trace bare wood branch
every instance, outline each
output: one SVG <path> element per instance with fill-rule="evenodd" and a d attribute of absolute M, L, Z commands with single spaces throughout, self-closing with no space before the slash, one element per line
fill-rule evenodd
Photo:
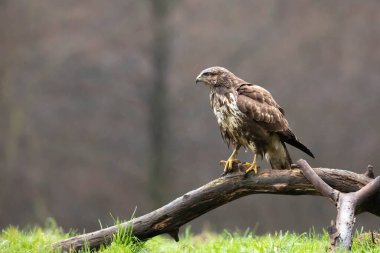
<path fill-rule="evenodd" d="M 356 221 L 355 219 L 356 199 L 354 193 L 340 193 L 340 195 L 337 204 L 337 209 L 336 228 L 338 232 L 336 238 L 335 237 L 333 243 L 331 246 L 331 250 L 340 249 L 350 250 L 352 245 L 353 235 L 353 229 Z"/>
<path fill-rule="evenodd" d="M 359 208 L 363 203 L 364 202 L 370 200 L 372 196 L 378 192 L 380 188 L 380 176 L 378 176 L 372 181 L 356 192 L 354 193 L 356 198 L 356 204 Z"/>
<path fill-rule="evenodd" d="M 373 170 L 373 166 L 372 165 L 368 165 L 365 173 L 363 174 L 370 178 L 374 179 L 375 177 Z"/>
<path fill-rule="evenodd" d="M 329 227 L 330 249 L 333 253 L 337 249 L 350 250 L 352 246 L 353 234 L 353 230 L 356 220 L 355 215 L 363 211 L 369 210 L 368 206 L 362 205 L 367 202 L 376 202 L 374 196 L 379 193 L 380 185 L 380 176 L 370 182 L 359 190 L 355 192 L 344 193 L 334 189 L 323 181 L 305 160 L 299 160 L 297 163 L 306 177 L 322 195 L 331 198 L 337 207 L 336 225 L 333 221 Z M 371 172 L 372 168 L 368 167 L 367 172 Z M 368 177 L 369 173 L 365 173 L 364 176 Z"/>
<path fill-rule="evenodd" d="M 313 184 L 315 188 L 321 195 L 329 198 L 334 202 L 336 202 L 339 196 L 339 191 L 338 191 L 334 189 L 322 180 L 317 174 L 309 165 L 305 160 L 301 159 L 297 163 L 300 167 L 305 177 Z"/>
<path fill-rule="evenodd" d="M 53 245 L 54 248 L 60 248 L 67 251 L 71 249 L 77 250 L 83 248 L 85 244 L 92 248 L 96 248 L 103 244 L 109 244 L 114 234 L 118 231 L 120 227 L 127 228 L 132 228 L 133 235 L 142 240 L 148 239 L 157 235 L 167 233 L 171 235 L 174 239 L 178 240 L 178 230 L 181 226 L 202 215 L 222 205 L 247 195 L 259 193 L 274 194 L 301 195 L 321 195 L 307 179 L 298 168 L 293 170 L 260 170 L 258 174 L 250 174 L 247 176 L 241 172 L 236 172 L 221 178 L 216 179 L 197 189 L 189 192 L 166 205 L 152 212 L 124 223 L 97 231 L 81 235 L 58 242 Z M 364 175 L 348 171 L 334 169 L 314 168 L 315 173 L 330 186 L 342 192 L 352 192 L 358 190 L 367 184 L 372 180 Z M 380 206 L 380 196 L 377 205 L 368 206 L 368 211 L 380 217 L 380 210 L 375 206 Z"/>

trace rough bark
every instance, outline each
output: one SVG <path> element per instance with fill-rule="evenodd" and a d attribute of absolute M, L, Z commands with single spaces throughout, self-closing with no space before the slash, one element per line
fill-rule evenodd
<path fill-rule="evenodd" d="M 324 196 L 329 198 L 337 206 L 337 212 L 336 223 L 333 222 L 329 228 L 330 244 L 330 249 L 333 253 L 336 249 L 341 250 L 350 250 L 352 246 L 353 234 L 353 230 L 356 220 L 355 216 L 360 213 L 366 210 L 366 203 L 373 202 L 373 198 L 375 194 L 378 194 L 380 187 L 380 177 L 377 177 L 373 180 L 357 191 L 347 193 L 334 189 L 323 181 L 317 174 L 308 164 L 306 161 L 300 159 L 297 163 L 305 176 L 314 186 L 316 190 Z M 372 171 L 372 167 L 369 166 L 367 171 L 364 175 L 373 179 L 374 176 Z"/>
<path fill-rule="evenodd" d="M 205 213 L 229 202 L 247 195 L 260 193 L 269 194 L 304 195 L 321 195 L 303 174 L 301 170 L 297 169 L 287 170 L 259 170 L 258 174 L 252 174 L 245 175 L 241 170 L 244 165 L 239 165 L 239 170 L 220 178 L 216 179 L 197 189 L 189 192 L 178 198 L 166 205 L 152 212 L 116 226 L 110 227 L 93 232 L 77 236 L 55 243 L 52 247 L 66 250 L 73 249 L 77 250 L 82 248 L 86 244 L 89 248 L 94 248 L 98 247 L 102 244 L 108 244 L 120 227 L 127 228 L 131 228 L 134 236 L 141 240 L 147 239 L 157 235 L 167 233 L 177 240 L 179 228 L 185 224 Z M 372 181 L 372 179 L 365 175 L 343 170 L 322 168 L 314 168 L 313 171 L 329 186 L 341 192 L 353 192 L 357 191 Z M 362 205 L 363 210 L 373 213 L 375 215 L 380 216 L 380 197 L 377 193 L 374 200 L 377 202 L 370 205 Z"/>

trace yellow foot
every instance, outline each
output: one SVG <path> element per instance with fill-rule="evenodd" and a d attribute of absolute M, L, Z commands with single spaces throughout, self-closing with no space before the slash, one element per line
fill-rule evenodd
<path fill-rule="evenodd" d="M 219 162 L 224 163 L 225 163 L 224 170 L 223 174 L 221 175 L 225 175 L 230 172 L 231 172 L 233 168 L 233 164 L 235 163 L 239 163 L 240 161 L 237 159 L 229 158 L 227 161 L 223 160 Z"/>
<path fill-rule="evenodd" d="M 249 168 L 245 170 L 245 174 L 247 174 L 251 172 L 252 170 L 256 175 L 257 173 L 257 171 L 258 167 L 256 163 L 250 163 L 246 162 L 245 165 L 250 165 L 250 166 Z"/>

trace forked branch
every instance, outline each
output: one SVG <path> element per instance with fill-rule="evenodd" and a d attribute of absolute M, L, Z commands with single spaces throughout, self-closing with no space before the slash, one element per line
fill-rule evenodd
<path fill-rule="evenodd" d="M 106 244 L 110 243 L 114 234 L 121 228 L 131 228 L 134 236 L 141 240 L 145 240 L 160 234 L 166 233 L 172 236 L 176 240 L 178 240 L 178 232 L 180 227 L 203 214 L 229 202 L 247 195 L 260 193 L 271 194 L 302 195 L 321 195 L 320 191 L 316 190 L 314 187 L 299 169 L 285 170 L 259 170 L 259 174 L 250 174 L 246 175 L 239 170 L 245 167 L 239 163 L 238 169 L 234 172 L 223 177 L 216 179 L 197 189 L 189 192 L 178 198 L 166 205 L 152 212 L 116 226 L 106 228 L 90 233 L 80 235 L 55 243 L 52 248 L 60 248 L 65 251 L 82 249 L 85 245 L 91 248 L 97 248 L 102 244 Z M 319 168 L 312 169 L 313 177 L 321 179 L 319 189 L 324 188 L 326 185 L 341 192 L 353 192 L 357 191 L 369 183 L 372 179 L 363 174 L 359 174 L 343 170 Z M 380 197 L 377 193 L 376 205 L 361 205 L 368 211 L 380 217 Z M 320 190 L 325 195 L 335 198 L 330 188 L 328 191 Z M 303 164 L 301 159 L 300 164 Z"/>
<path fill-rule="evenodd" d="M 363 211 L 367 211 L 368 203 L 375 201 L 374 196 L 379 193 L 380 185 L 380 177 L 377 177 L 369 183 L 357 191 L 346 193 L 334 189 L 324 182 L 308 164 L 306 161 L 300 159 L 297 163 L 306 177 L 322 195 L 328 197 L 333 201 L 337 208 L 337 215 L 335 225 L 334 223 L 329 227 L 330 243 L 331 252 L 338 248 L 341 249 L 350 250 L 352 246 L 353 232 L 355 221 L 355 216 Z M 368 176 L 368 172 L 364 175 Z"/>

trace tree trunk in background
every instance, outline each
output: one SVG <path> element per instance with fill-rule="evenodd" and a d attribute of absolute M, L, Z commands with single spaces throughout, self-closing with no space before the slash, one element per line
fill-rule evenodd
<path fill-rule="evenodd" d="M 152 80 L 153 86 L 150 94 L 147 100 L 150 113 L 150 122 L 149 126 L 150 136 L 150 154 L 149 192 L 152 201 L 152 205 L 156 207 L 163 203 L 165 194 L 167 190 L 167 185 L 165 181 L 167 177 L 168 165 L 168 149 L 167 144 L 168 122 L 168 116 L 167 79 L 167 75 L 169 63 L 169 51 L 170 53 L 169 43 L 170 39 L 169 34 L 170 32 L 167 23 L 167 19 L 169 12 L 169 7 L 171 0 L 152 0 L 152 25 L 153 29 L 152 52 L 152 63 L 153 71 Z"/>
<path fill-rule="evenodd" d="M 5 76 L 5 67 L 0 65 L 0 114 L 2 119 L 0 122 L 0 172 L 2 176 L 0 178 L 0 203 L 2 203 L 2 198 L 3 200 L 6 187 L 7 168 L 6 153 L 6 134 L 8 127 L 7 128 L 8 120 L 8 106 L 6 93 L 5 80 L 4 82 Z M 0 218 L 1 216 L 1 209 L 0 211 Z"/>
<path fill-rule="evenodd" d="M 18 176 L 15 170 L 19 153 L 19 144 L 24 124 L 24 114 L 21 106 L 15 104 L 12 97 L 12 88 L 8 81 L 7 67 L 3 67 L 0 71 L 0 113 L 1 117 L 0 130 L 0 175 L 1 173 L 0 182 L 0 204 L 12 197 L 7 195 L 11 190 L 10 184 L 12 183 L 13 178 Z M 3 212 L 0 209 L 0 217 L 4 217 L 1 212 Z"/>
<path fill-rule="evenodd" d="M 8 179 L 11 175 L 10 170 L 12 158 L 14 157 L 16 145 L 12 138 L 13 136 L 11 129 L 12 104 L 11 97 L 11 85 L 9 82 L 9 71 L 8 66 L 13 53 L 11 44 L 7 38 L 8 33 L 6 24 L 9 22 L 6 15 L 4 15 L 6 10 L 2 9 L 0 13 L 0 54 L 2 58 L 0 64 L 0 118 L 1 116 L 0 125 L 0 195 L 0 203 L 4 204 L 3 200 L 6 198 Z M 2 214 L 2 210 L 0 210 L 0 223 L 1 221 L 1 217 L 5 217 Z M 0 5 L 4 5 L 7 3 L 0 3 Z"/>
<path fill-rule="evenodd" d="M 2 3 L 5 7 L 0 10 L 0 48 L 1 52 L 0 71 L 0 179 L 0 206 L 11 206 L 11 208 L 0 209 L 0 224 L 7 224 L 12 221 L 12 213 L 16 217 L 18 215 L 25 217 L 25 221 L 29 222 L 29 217 L 36 218 L 43 222 L 47 217 L 45 201 L 42 196 L 43 188 L 43 167 L 36 169 L 33 168 L 33 162 L 36 157 L 33 152 L 35 152 L 35 141 L 39 138 L 35 136 L 29 121 L 30 97 L 32 93 L 32 89 L 36 89 L 30 83 L 16 82 L 14 81 L 16 77 L 15 73 L 23 68 L 16 62 L 22 62 L 26 65 L 30 62 L 32 57 L 23 55 L 21 52 L 25 46 L 32 50 L 36 48 L 36 43 L 39 33 L 38 26 L 33 25 L 35 18 L 39 16 L 37 13 L 38 6 L 35 2 L 22 3 L 0 2 L 0 7 Z M 18 197 L 14 199 L 13 190 L 13 185 L 20 184 L 18 187 Z M 21 16 L 16 19 L 10 9 L 19 11 Z M 28 164 L 28 170 L 25 170 L 25 164 Z M 27 196 L 24 192 L 28 192 L 31 196 Z"/>

